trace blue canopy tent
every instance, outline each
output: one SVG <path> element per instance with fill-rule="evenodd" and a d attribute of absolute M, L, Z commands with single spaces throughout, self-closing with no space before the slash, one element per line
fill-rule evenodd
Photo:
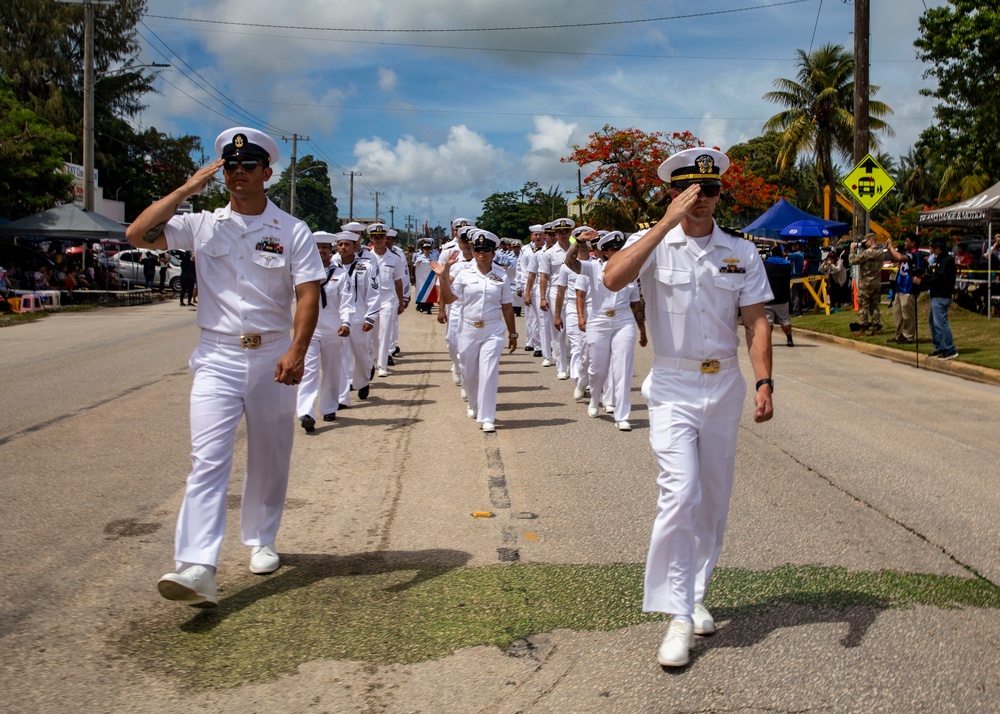
<path fill-rule="evenodd" d="M 827 228 L 833 236 L 845 235 L 851 229 L 848 224 L 828 220 L 806 213 L 790 203 L 784 197 L 749 225 L 741 229 L 743 233 L 759 237 L 782 240 L 781 232 L 786 226 L 797 221 L 811 220 Z"/>

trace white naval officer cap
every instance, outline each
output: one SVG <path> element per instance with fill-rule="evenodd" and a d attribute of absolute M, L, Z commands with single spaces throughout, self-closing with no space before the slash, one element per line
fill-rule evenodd
<path fill-rule="evenodd" d="M 258 130 L 246 127 L 234 127 L 221 132 L 215 140 L 215 151 L 220 158 L 231 158 L 266 159 L 270 165 L 276 163 L 280 154 L 278 144 L 268 135 Z"/>
<path fill-rule="evenodd" d="M 457 237 L 461 240 L 469 241 L 471 238 L 470 233 L 478 229 L 472 225 L 466 225 L 460 227 L 457 232 Z"/>
<path fill-rule="evenodd" d="M 456 218 L 452 220 L 451 225 L 452 229 L 456 229 L 471 225 L 472 221 L 466 218 Z"/>
<path fill-rule="evenodd" d="M 496 251 L 497 246 L 500 244 L 500 240 L 494 233 L 481 229 L 475 229 L 468 234 L 473 242 L 473 251 L 480 251 L 485 250 L 492 251 Z"/>
<path fill-rule="evenodd" d="M 387 226 L 383 223 L 377 222 L 375 223 L 369 224 L 366 230 L 371 236 L 376 237 L 387 236 Z"/>
<path fill-rule="evenodd" d="M 341 226 L 341 231 L 353 232 L 358 234 L 363 233 L 365 229 L 364 225 L 359 222 L 355 221 L 351 221 Z"/>
<path fill-rule="evenodd" d="M 600 237 L 597 243 L 597 248 L 601 250 L 608 249 L 621 249 L 624 245 L 625 241 L 625 237 L 623 233 L 619 231 L 611 231 Z"/>
<path fill-rule="evenodd" d="M 575 238 L 579 236 L 583 233 L 593 230 L 591 227 L 585 225 L 581 225 L 572 230 L 571 237 Z"/>
<path fill-rule="evenodd" d="M 662 163 L 658 168 L 657 173 L 661 180 L 670 183 L 721 183 L 720 178 L 728 169 L 731 161 L 727 155 L 716 149 L 704 147 L 695 147 L 682 150 L 674 154 Z"/>
<path fill-rule="evenodd" d="M 574 220 L 564 217 L 563 218 L 555 219 L 551 224 L 554 231 L 559 231 L 572 230 L 575 226 L 575 222 Z"/>
<path fill-rule="evenodd" d="M 314 231 L 312 234 L 315 242 L 317 245 L 324 244 L 328 244 L 332 245 L 336 244 L 337 240 L 335 235 L 329 232 L 323 231 Z"/>
<path fill-rule="evenodd" d="M 394 238 L 398 235 L 397 230 L 393 228 L 389 228 L 386 233 L 387 238 Z"/>

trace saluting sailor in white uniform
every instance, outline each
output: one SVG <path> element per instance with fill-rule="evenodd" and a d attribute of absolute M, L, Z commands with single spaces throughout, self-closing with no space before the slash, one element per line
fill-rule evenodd
<path fill-rule="evenodd" d="M 714 620 L 701 602 L 721 549 L 734 476 L 737 434 L 747 387 L 738 365 L 737 312 L 742 314 L 755 381 L 753 416 L 758 423 L 772 418 L 771 339 L 764 305 L 772 296 L 762 261 L 751 242 L 726 234 L 711 217 L 719 199 L 722 175 L 729 167 L 729 158 L 715 149 L 695 148 L 680 151 L 658 167 L 659 178 L 670 182 L 671 202 L 663 219 L 644 233 L 633 235 L 605 267 L 604 283 L 616 292 L 638 277 L 641 281 L 655 362 L 641 389 L 648 403 L 651 445 L 659 467 L 659 496 L 646 568 L 643 610 L 669 613 L 673 616 L 656 658 L 664 666 L 684 666 L 688 661 L 693 635 L 714 632 Z"/>
<path fill-rule="evenodd" d="M 640 346 L 645 346 L 647 341 L 643 316 L 638 311 L 640 300 L 638 284 L 634 281 L 615 293 L 608 289 L 603 283 L 604 261 L 580 261 L 577 253 L 597 236 L 597 231 L 590 230 L 576 238 L 576 242 L 567 253 L 565 265 L 572 271 L 586 277 L 589 282 L 592 308 L 584 326 L 589 353 L 589 383 L 597 387 L 592 389 L 587 415 L 595 419 L 599 414 L 600 391 L 608 379 L 612 380 L 611 401 L 614 405 L 614 420 L 616 428 L 622 431 L 630 431 L 631 394 L 637 326 Z M 625 243 L 624 234 L 614 230 L 599 239 L 598 247 L 609 260 Z M 611 369 L 613 354 L 615 358 L 615 370 Z"/>
<path fill-rule="evenodd" d="M 464 383 L 468 397 L 468 417 L 477 419 L 485 433 L 494 433 L 500 359 L 504 346 L 504 326 L 508 333 L 508 346 L 510 354 L 516 350 L 517 340 L 512 303 L 512 288 L 503 270 L 493 262 L 499 239 L 488 231 L 477 229 L 471 233 L 474 256 L 474 267 L 460 272 L 452 278 L 448 273 L 459 257 L 454 254 L 449 255 L 444 264 L 435 262 L 432 266 L 440 280 L 440 287 L 446 304 L 457 303 L 461 309 L 459 347 Z"/>
<path fill-rule="evenodd" d="M 343 267 L 333 262 L 335 235 L 328 232 L 317 231 L 312 233 L 327 276 L 321 284 L 319 297 L 320 307 L 318 320 L 305 359 L 303 376 L 298 388 L 297 411 L 301 425 L 308 434 L 315 431 L 317 397 L 319 402 L 319 412 L 326 423 L 335 420 L 340 401 L 345 344 L 349 344 L 350 327 L 355 310 L 354 298 L 349 277 Z"/>
<path fill-rule="evenodd" d="M 556 377 L 561 380 L 568 379 L 569 359 L 569 351 L 567 333 L 564 329 L 555 330 L 557 287 L 555 281 L 564 261 L 566 252 L 570 246 L 569 240 L 571 231 L 576 223 L 568 218 L 559 218 L 550 223 L 555 241 L 554 245 L 545 251 L 539 258 L 540 306 L 545 319 L 551 327 L 552 353 L 556 369 Z M 560 314 L 561 321 L 565 322 L 565 314 Z"/>
<path fill-rule="evenodd" d="M 371 260 L 360 257 L 360 235 L 352 231 L 343 231 L 332 236 L 336 239 L 337 253 L 332 260 L 347 272 L 347 279 L 355 309 L 352 318 L 348 349 L 343 350 L 343 367 L 339 402 L 342 407 L 351 407 L 350 390 L 355 388 L 360 399 L 364 400 L 368 398 L 373 365 L 371 358 L 371 335 L 374 331 L 381 305 L 381 295 L 378 270 Z"/>
<path fill-rule="evenodd" d="M 125 235 L 133 246 L 158 250 L 177 249 L 195 252 L 200 302 L 196 317 L 202 336 L 189 361 L 193 374 L 190 419 L 193 461 L 177 525 L 175 543 L 176 573 L 165 574 L 157 586 L 163 597 L 196 606 L 214 606 L 218 603 L 215 573 L 226 521 L 228 484 L 236 429 L 245 416 L 247 427 L 247 465 L 241 504 L 242 543 L 251 547 L 250 570 L 258 574 L 273 572 L 281 563 L 273 544 L 281 521 L 287 487 L 294 428 L 295 386 L 302 377 L 305 357 L 319 310 L 319 285 L 325 275 L 308 226 L 269 203 L 263 188 L 279 155 L 276 141 L 258 130 L 238 127 L 222 132 L 214 144 L 220 159 L 199 170 L 182 186 L 144 210 L 128 228 Z M 230 204 L 216 211 L 174 215 L 179 204 L 201 191 L 221 168 L 230 194 Z"/>

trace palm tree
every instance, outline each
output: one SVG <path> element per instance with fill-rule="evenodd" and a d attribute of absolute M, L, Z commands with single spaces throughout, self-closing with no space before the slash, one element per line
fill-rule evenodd
<path fill-rule="evenodd" d="M 783 170 L 794 165 L 799 154 L 808 151 L 814 152 L 816 164 L 826 186 L 835 186 L 832 156 L 835 150 L 843 159 L 850 161 L 853 151 L 854 118 L 853 114 L 854 78 L 854 55 L 841 45 L 827 44 L 808 54 L 801 49 L 797 51 L 798 81 L 780 78 L 773 81 L 778 90 L 764 94 L 765 100 L 788 107 L 766 121 L 763 130 L 780 132 L 781 144 L 777 168 Z M 888 105 L 873 99 L 869 102 L 870 149 L 879 149 L 877 134 L 881 132 L 892 137 L 893 130 L 881 117 L 893 114 Z M 871 95 L 879 88 L 871 86 Z"/>

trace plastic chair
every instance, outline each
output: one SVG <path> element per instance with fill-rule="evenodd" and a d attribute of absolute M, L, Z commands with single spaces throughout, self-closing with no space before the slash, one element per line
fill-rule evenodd
<path fill-rule="evenodd" d="M 20 311 L 22 313 L 41 311 L 45 310 L 44 309 L 41 296 L 37 294 L 29 293 L 21 296 Z"/>

